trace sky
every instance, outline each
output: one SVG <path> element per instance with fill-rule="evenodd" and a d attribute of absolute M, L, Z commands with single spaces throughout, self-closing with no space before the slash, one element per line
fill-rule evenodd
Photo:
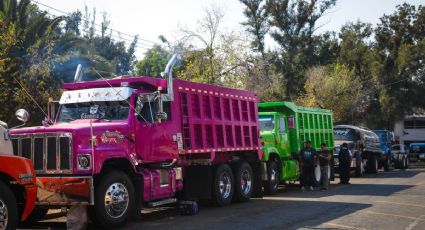
<path fill-rule="evenodd" d="M 205 9 L 213 5 L 219 7 L 225 14 L 222 29 L 230 31 L 230 30 L 243 31 L 241 24 L 245 19 L 243 13 L 243 5 L 237 0 L 122 0 L 33 0 L 33 2 L 43 4 L 65 12 L 70 12 L 80 9 L 83 13 L 85 4 L 90 8 L 95 7 L 98 13 L 97 17 L 99 25 L 101 18 L 100 12 L 107 12 L 111 22 L 110 27 L 125 34 L 134 35 L 138 34 L 140 38 L 139 47 L 136 53 L 137 58 L 142 57 L 147 48 L 152 46 L 154 41 L 159 43 L 158 36 L 163 35 L 169 40 L 175 40 L 181 36 L 180 28 L 196 29 L 198 22 L 204 14 Z M 396 6 L 405 2 L 416 5 L 425 5 L 425 0 L 337 0 L 337 5 L 330 10 L 327 15 L 320 19 L 316 24 L 319 26 L 318 33 L 326 31 L 338 31 L 344 24 L 358 20 L 371 23 L 375 25 L 384 14 L 390 14 L 395 11 Z M 62 13 L 44 6 L 39 5 L 41 9 L 44 9 L 55 15 L 63 15 Z M 132 38 L 122 34 L 120 35 L 125 39 L 131 40 Z"/>

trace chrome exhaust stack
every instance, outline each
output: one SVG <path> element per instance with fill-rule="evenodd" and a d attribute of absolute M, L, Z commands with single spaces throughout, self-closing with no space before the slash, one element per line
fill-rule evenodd
<path fill-rule="evenodd" d="M 173 81 L 172 71 L 174 66 L 180 58 L 181 57 L 177 54 L 173 54 L 172 58 L 169 61 L 166 66 L 165 70 L 162 74 L 163 77 L 167 77 L 167 94 L 164 94 L 163 97 L 164 101 L 172 101 L 174 100 Z"/>

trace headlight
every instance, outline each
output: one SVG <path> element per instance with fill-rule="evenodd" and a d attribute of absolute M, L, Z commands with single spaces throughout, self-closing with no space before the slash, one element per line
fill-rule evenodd
<path fill-rule="evenodd" d="M 78 155 L 77 162 L 78 160 L 78 169 L 81 170 L 87 170 L 91 169 L 91 155 L 85 154 L 80 154 L 82 155 Z"/>

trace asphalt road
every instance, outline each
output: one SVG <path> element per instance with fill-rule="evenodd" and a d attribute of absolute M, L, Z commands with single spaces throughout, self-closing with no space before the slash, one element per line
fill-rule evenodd
<path fill-rule="evenodd" d="M 360 178 L 352 178 L 351 185 L 338 185 L 336 180 L 331 186 L 330 190 L 325 192 L 317 191 L 301 193 L 297 186 L 283 186 L 277 195 L 265 197 L 261 199 L 253 199 L 246 203 L 237 203 L 225 208 L 203 207 L 197 216 L 180 216 L 175 209 L 169 208 L 145 213 L 141 219 L 130 222 L 124 229 L 141 229 L 145 230 L 154 229 L 210 229 L 214 230 L 221 229 L 243 230 L 250 229 L 352 229 L 356 230 L 371 229 L 402 229 L 411 230 L 425 229 L 425 167 L 416 167 L 408 170 L 397 170 L 370 175 Z M 50 213 L 50 219 L 39 224 L 36 228 L 65 229 L 64 218 L 56 218 L 57 214 Z M 94 228 L 91 224 L 88 228 Z"/>

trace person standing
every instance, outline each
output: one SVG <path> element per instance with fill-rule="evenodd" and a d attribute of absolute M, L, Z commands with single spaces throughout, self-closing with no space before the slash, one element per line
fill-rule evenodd
<path fill-rule="evenodd" d="M 338 156 L 339 164 L 340 184 L 349 184 L 350 176 L 350 169 L 352 157 L 347 143 L 343 143 L 340 148 L 339 154 Z"/>
<path fill-rule="evenodd" d="M 318 157 L 319 159 L 321 172 L 322 178 L 322 184 L 321 191 L 325 191 L 328 190 L 329 184 L 329 178 L 330 180 L 329 176 L 328 178 L 330 167 L 331 154 L 328 149 L 326 143 L 322 143 L 321 146 L 321 151 L 319 155 L 318 153 Z"/>
<path fill-rule="evenodd" d="M 313 188 L 314 182 L 313 180 L 316 163 L 317 155 L 316 149 L 312 148 L 310 140 L 305 142 L 305 147 L 301 150 L 300 154 L 301 178 L 300 182 L 301 184 L 301 190 L 304 192 L 307 186 L 311 191 L 315 190 Z"/>

